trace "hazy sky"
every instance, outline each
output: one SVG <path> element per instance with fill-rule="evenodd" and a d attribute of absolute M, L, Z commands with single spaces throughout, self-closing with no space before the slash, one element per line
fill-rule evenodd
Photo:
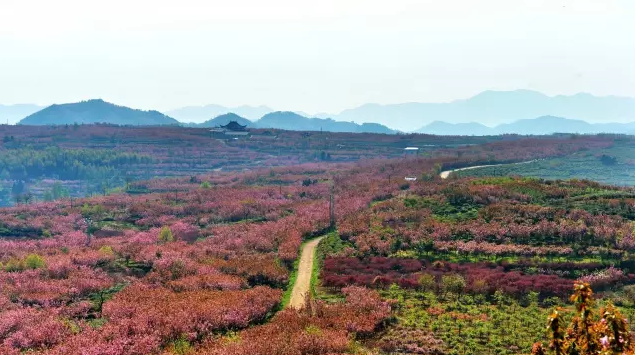
<path fill-rule="evenodd" d="M 137 108 L 164 110 L 184 106 L 214 103 L 224 105 L 265 104 L 277 109 L 336 112 L 365 103 L 439 102 L 468 97 L 484 90 L 534 89 L 551 95 L 589 92 L 598 95 L 635 96 L 635 0 L 383 0 L 232 0 L 210 1 L 114 0 L 104 1 L 68 0 L 0 0 L 0 103 L 59 103 L 98 98 Z"/>

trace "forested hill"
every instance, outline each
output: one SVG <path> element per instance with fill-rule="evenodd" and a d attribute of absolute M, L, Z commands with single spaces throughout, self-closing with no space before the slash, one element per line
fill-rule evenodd
<path fill-rule="evenodd" d="M 231 121 L 235 121 L 240 124 L 246 126 L 253 127 L 254 126 L 253 122 L 236 114 L 232 113 L 228 113 L 226 114 L 220 115 L 216 117 L 206 121 L 196 126 L 201 127 L 215 127 L 228 124 Z"/>
<path fill-rule="evenodd" d="M 167 125 L 178 124 L 178 121 L 157 111 L 146 111 L 134 109 L 109 103 L 99 99 L 95 99 L 81 102 L 57 105 L 52 105 L 21 120 L 18 124 L 27 125 L 45 125 L 84 124 L 105 123 L 123 125 Z"/>

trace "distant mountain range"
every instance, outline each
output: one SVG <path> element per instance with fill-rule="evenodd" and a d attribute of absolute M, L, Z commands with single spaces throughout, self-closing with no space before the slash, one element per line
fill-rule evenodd
<path fill-rule="evenodd" d="M 433 122 L 417 130 L 416 132 L 437 135 L 489 135 L 512 134 L 539 135 L 546 135 L 556 133 L 573 133 L 586 134 L 609 133 L 635 134 L 635 122 L 629 123 L 601 123 L 593 124 L 584 121 L 551 116 L 544 116 L 533 119 L 524 119 L 511 123 L 501 124 L 494 127 L 488 127 L 477 122 L 455 124 L 438 121 Z"/>
<path fill-rule="evenodd" d="M 453 101 L 449 103 L 410 103 L 383 105 L 375 104 L 368 104 L 352 109 L 346 110 L 330 117 L 342 121 L 369 122 L 380 123 L 405 132 L 415 130 L 426 124 L 438 121 L 451 123 L 474 122 L 489 126 L 493 126 L 518 120 L 535 118 L 548 115 L 578 119 L 590 122 L 618 122 L 622 123 L 635 121 L 635 98 L 619 97 L 613 96 L 599 97 L 584 93 L 568 96 L 562 95 L 551 97 L 538 92 L 526 90 L 514 91 L 486 91 L 468 99 Z"/>
<path fill-rule="evenodd" d="M 203 123 L 211 118 L 213 118 L 228 113 L 233 113 L 237 115 L 248 119 L 254 121 L 259 119 L 266 114 L 276 111 L 266 106 L 257 106 L 257 107 L 245 105 L 236 107 L 227 107 L 211 104 L 204 106 L 189 106 L 165 112 L 168 116 L 173 117 L 179 121 L 185 123 Z"/>
<path fill-rule="evenodd" d="M 615 122 L 622 123 L 635 121 L 635 98 L 611 96 L 600 97 L 584 93 L 569 96 L 561 95 L 551 97 L 535 91 L 524 90 L 514 91 L 485 91 L 470 98 L 444 103 L 406 103 L 382 105 L 370 103 L 335 114 L 321 113 L 312 115 L 299 111 L 295 112 L 301 116 L 313 118 L 330 118 L 336 121 L 351 122 L 374 122 L 405 132 L 409 132 L 436 121 L 451 123 L 477 122 L 483 125 L 491 126 L 544 116 L 552 116 L 572 118 L 596 123 L 605 122 Z M 231 112 L 254 121 L 275 110 L 265 106 L 254 107 L 246 106 L 231 108 L 215 105 L 201 107 L 188 107 L 166 112 L 182 122 L 201 122 L 224 113 Z"/>
<path fill-rule="evenodd" d="M 256 127 L 263 128 L 273 128 L 291 130 L 314 131 L 346 132 L 369 133 L 378 133 L 391 134 L 396 132 L 383 125 L 372 123 L 367 123 L 359 124 L 352 122 L 344 122 L 338 121 L 328 118 L 308 118 L 293 112 L 277 111 L 265 115 L 259 120 L 254 123 Z"/>
<path fill-rule="evenodd" d="M 417 133 L 422 133 L 436 135 L 471 135 L 480 136 L 493 134 L 493 129 L 476 122 L 464 123 L 451 123 L 439 121 L 435 121 L 415 131 Z"/>
<path fill-rule="evenodd" d="M 165 115 L 155 111 L 142 111 L 114 105 L 96 99 L 74 104 L 54 105 L 35 113 L 40 107 L 33 105 L 0 106 L 0 122 L 15 122 L 21 115 L 28 116 L 19 123 L 26 124 L 40 124 L 89 123 L 102 122 L 137 125 L 152 124 L 182 124 L 190 126 L 212 127 L 218 125 L 218 120 L 241 117 L 252 122 L 242 121 L 253 127 L 262 127 L 299 130 L 319 130 L 343 132 L 363 132 L 392 133 L 394 129 L 403 132 L 417 131 L 434 134 L 446 134 L 479 135 L 507 133 L 544 134 L 554 131 L 588 133 L 604 132 L 633 133 L 630 122 L 635 122 L 635 98 L 611 96 L 599 97 L 583 93 L 570 96 L 559 95 L 551 97 L 538 92 L 526 90 L 510 91 L 486 91 L 468 99 L 442 103 L 409 103 L 385 105 L 368 104 L 333 115 L 323 113 L 311 115 L 299 111 L 293 112 L 276 111 L 268 106 L 251 106 L 227 107 L 216 105 L 186 107 L 170 111 Z M 231 112 L 237 116 L 223 116 Z M 538 116 L 540 121 L 533 121 Z"/>
<path fill-rule="evenodd" d="M 95 99 L 76 103 L 56 105 L 52 105 L 28 116 L 20 121 L 19 124 L 26 125 L 55 125 L 72 124 L 76 123 L 81 124 L 108 123 L 122 125 L 172 125 L 179 124 L 178 121 L 157 111 L 146 111 L 133 109 L 106 102 L 100 99 Z"/>
<path fill-rule="evenodd" d="M 235 121 L 250 128 L 267 128 L 302 131 L 318 131 L 364 133 L 378 133 L 391 134 L 396 132 L 383 125 L 370 123 L 358 124 L 351 122 L 341 122 L 330 119 L 308 118 L 293 112 L 277 111 L 266 114 L 260 119 L 256 121 L 249 120 L 233 113 L 224 114 L 199 124 L 188 124 L 188 126 L 201 127 L 215 127 L 226 124 L 230 121 Z"/>
<path fill-rule="evenodd" d="M 18 122 L 22 119 L 44 108 L 44 107 L 36 105 L 30 104 L 20 104 L 16 105 L 0 105 L 0 124 L 14 124 Z"/>
<path fill-rule="evenodd" d="M 214 127 L 226 124 L 231 121 L 236 121 L 241 124 L 254 128 L 272 128 L 290 130 L 348 132 L 396 133 L 392 130 L 379 124 L 367 123 L 361 125 L 351 122 L 341 122 L 330 119 L 308 118 L 292 112 L 270 112 L 265 114 L 258 120 L 254 122 L 233 112 L 222 114 L 201 123 L 182 123 L 171 117 L 157 111 L 143 111 L 117 105 L 98 99 L 58 105 L 52 105 L 29 115 L 17 123 L 24 125 L 45 125 L 84 124 L 105 123 L 123 125 L 175 125 L 179 124 L 194 127 Z"/>

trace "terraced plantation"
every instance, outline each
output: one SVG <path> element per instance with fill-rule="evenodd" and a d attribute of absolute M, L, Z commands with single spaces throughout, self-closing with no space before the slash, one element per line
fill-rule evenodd
<path fill-rule="evenodd" d="M 613 315 L 624 340 L 621 318 L 631 320 L 635 312 L 635 266 L 633 262 L 635 199 L 632 189 L 579 180 L 554 181 L 515 176 L 461 177 L 457 172 L 442 180 L 440 171 L 478 165 L 521 162 L 534 159 L 565 159 L 590 149 L 614 149 L 611 136 L 561 137 L 505 137 L 482 144 L 445 147 L 406 156 L 384 157 L 380 147 L 374 157 L 321 161 L 275 166 L 245 171 L 211 171 L 201 175 L 174 161 L 171 170 L 183 166 L 181 177 L 129 181 L 120 189 L 107 189 L 98 196 L 81 198 L 62 193 L 51 201 L 21 201 L 15 206 L 0 209 L 0 354 L 26 354 L 250 354 L 521 354 L 547 350 L 547 343 L 562 330 L 545 332 L 547 321 L 576 322 L 574 307 L 591 308 L 591 289 L 598 294 L 597 305 L 606 309 L 587 318 L 587 324 L 600 320 L 600 314 Z M 170 151 L 166 146 L 140 143 L 138 134 L 118 142 L 119 147 L 145 146 L 146 151 Z M 182 128 L 145 128 L 159 137 L 195 132 Z M 591 340 L 599 344 L 610 329 L 596 326 Z M 95 148 L 66 142 L 60 153 Z M 570 348 L 577 344 L 571 332 L 559 346 Z M 120 133 L 141 128 L 97 127 Z M 402 136 L 382 137 L 396 145 Z M 197 139 L 215 145 L 203 134 Z M 75 130 L 59 126 L 47 130 Z M 203 156 L 218 154 L 210 148 Z"/>

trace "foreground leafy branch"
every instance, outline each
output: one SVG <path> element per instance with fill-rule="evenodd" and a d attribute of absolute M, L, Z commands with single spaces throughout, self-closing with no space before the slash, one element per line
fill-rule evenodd
<path fill-rule="evenodd" d="M 596 320 L 594 313 L 594 305 L 593 292 L 588 283 L 577 282 L 574 286 L 574 294 L 570 297 L 576 308 L 576 315 L 565 331 L 561 308 L 554 310 L 548 318 L 547 329 L 551 338 L 549 348 L 555 355 L 576 354 L 582 355 L 611 354 L 634 354 L 635 348 L 631 342 L 628 323 L 616 308 L 610 303 L 599 311 L 600 319 Z M 538 355 L 543 355 L 548 353 L 541 343 L 535 343 L 531 354 Z"/>

